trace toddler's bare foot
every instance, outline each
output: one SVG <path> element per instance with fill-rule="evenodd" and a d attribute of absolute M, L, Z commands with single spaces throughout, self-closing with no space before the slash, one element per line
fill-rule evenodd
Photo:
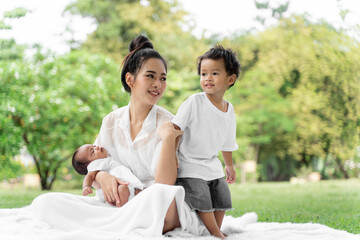
<path fill-rule="evenodd" d="M 221 239 L 225 239 L 225 238 L 224 234 L 220 231 L 220 232 L 214 234 L 213 236 L 217 237 Z"/>

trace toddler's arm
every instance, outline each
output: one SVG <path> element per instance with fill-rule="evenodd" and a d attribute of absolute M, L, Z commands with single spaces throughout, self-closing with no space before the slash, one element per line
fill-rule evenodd
<path fill-rule="evenodd" d="M 85 177 L 83 181 L 83 187 L 82 194 L 85 196 L 94 192 L 92 190 L 91 187 L 91 186 L 95 179 L 95 177 L 98 171 L 91 171 L 93 172 L 89 172 Z"/>
<path fill-rule="evenodd" d="M 235 182 L 236 178 L 236 173 L 233 164 L 232 156 L 232 152 L 224 151 L 222 151 L 223 159 L 224 157 L 225 167 L 226 174 L 227 176 L 226 181 L 230 184 Z"/>

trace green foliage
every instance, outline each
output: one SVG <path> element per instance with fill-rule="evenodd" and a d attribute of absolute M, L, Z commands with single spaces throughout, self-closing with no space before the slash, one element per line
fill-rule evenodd
<path fill-rule="evenodd" d="M 282 18 L 288 7 L 288 3 L 271 6 L 269 1 L 256 2 L 259 9 L 274 12 L 274 19 L 281 19 L 277 24 L 259 33 L 248 32 L 225 39 L 218 35 L 197 39 L 190 33 L 193 27 L 187 14 L 176 0 L 136 1 L 132 0 L 98 1 L 79 0 L 68 6 L 67 11 L 94 19 L 97 29 L 78 50 L 60 57 L 46 53 L 38 46 L 31 50 L 36 52 L 32 60 L 24 60 L 24 50 L 29 47 L 18 45 L 12 40 L 0 40 L 0 115 L 0 145 L 2 166 L 10 166 L 13 157 L 24 144 L 35 158 L 37 170 L 41 176 L 43 188 L 49 188 L 75 148 L 86 142 L 92 142 L 98 132 L 102 118 L 114 108 L 127 104 L 129 97 L 122 90 L 118 72 L 119 64 L 128 51 L 128 43 L 139 34 L 146 34 L 169 63 L 167 89 L 159 104 L 174 113 L 185 99 L 192 94 L 201 90 L 196 69 L 196 58 L 218 42 L 235 50 L 242 65 L 241 75 L 234 87 L 228 90 L 225 97 L 234 105 L 237 118 L 237 141 L 240 149 L 233 154 L 235 162 L 255 159 L 258 163 L 258 173 L 260 180 L 287 180 L 303 166 L 321 172 L 323 178 L 337 178 L 358 175 L 357 169 L 351 169 L 345 164 L 350 158 L 357 162 L 355 149 L 359 145 L 360 107 L 359 99 L 360 47 L 358 42 L 326 22 L 315 24 L 302 17 Z M 21 10 L 14 15 L 8 14 L 6 18 L 22 15 Z M 7 26 L 4 18 L 0 26 Z"/>
<path fill-rule="evenodd" d="M 24 173 L 22 166 L 20 164 L 13 161 L 11 161 L 7 160 L 5 155 L 1 154 L 0 157 L 0 180 L 7 180 L 12 178 L 16 178 L 20 176 Z"/>
<path fill-rule="evenodd" d="M 20 7 L 19 7 L 9 11 L 7 11 L 3 13 L 3 19 L 0 19 L 0 31 L 3 30 L 8 30 L 12 29 L 12 26 L 7 24 L 6 23 L 7 19 L 11 19 L 24 17 L 29 11 L 28 9 Z M 0 49 L 2 49 L 1 47 Z"/>
<path fill-rule="evenodd" d="M 11 29 L 11 26 L 6 24 L 4 21 L 5 20 L 0 20 L 0 30 L 7 30 Z"/>
<path fill-rule="evenodd" d="M 193 37 L 190 32 L 193 27 L 187 19 L 188 15 L 180 6 L 176 0 L 167 1 L 163 0 L 148 1 L 145 5 L 141 1 L 127 0 L 118 0 L 114 1 L 100 0 L 95 1 L 79 0 L 67 7 L 67 10 L 74 14 L 80 14 L 85 17 L 93 18 L 98 27 L 81 47 L 91 52 L 98 53 L 103 53 L 120 62 L 128 52 L 128 45 L 130 41 L 140 34 L 144 34 L 148 36 L 154 44 L 156 50 L 162 53 L 169 63 L 169 67 L 178 70 L 188 69 L 195 70 L 195 57 L 207 50 L 207 45 Z M 178 53 L 181 48 L 181 54 Z"/>
<path fill-rule="evenodd" d="M 259 163 L 270 162 L 265 159 L 272 159 L 273 165 L 282 166 L 280 162 L 292 159 L 299 161 L 298 166 L 303 164 L 307 166 L 315 159 L 322 158 L 326 162 L 322 165 L 326 168 L 327 162 L 331 158 L 335 159 L 338 169 L 344 177 L 348 177 L 343 165 L 346 159 L 351 159 L 355 154 L 355 148 L 359 143 L 360 103 L 357 97 L 360 93 L 359 74 L 360 47 L 358 42 L 341 32 L 336 31 L 327 24 L 313 24 L 301 17 L 294 16 L 288 19 L 283 19 L 278 26 L 269 29 L 261 33 L 237 37 L 223 41 L 224 45 L 229 45 L 238 52 L 240 60 L 243 66 L 243 74 L 229 96 L 229 100 L 235 104 L 238 123 L 238 142 L 247 143 L 242 155 L 245 159 L 251 157 L 255 159 L 259 158 Z M 287 179 L 294 171 L 289 171 L 285 176 L 281 167 L 279 172 L 275 173 L 275 168 L 264 180 Z M 265 164 L 262 169 L 268 169 L 269 164 Z"/>
<path fill-rule="evenodd" d="M 34 57 L 34 62 L 18 61 L 9 62 L 5 61 L 0 62 L 0 69 L 1 73 L 0 79 L 2 86 L 0 93 L 8 101 L 0 102 L 0 111 L 3 116 L 7 116 L 5 123 L 0 129 L 2 141 L 0 147 L 10 154 L 14 154 L 21 143 L 26 145 L 28 152 L 34 156 L 38 172 L 40 176 L 43 189 L 50 189 L 53 182 L 62 163 L 69 160 L 75 148 L 85 143 L 93 142 L 100 127 L 102 118 L 114 109 L 128 103 L 128 95 L 121 91 L 120 82 L 117 78 L 118 72 L 118 65 L 108 58 L 98 55 L 92 55 L 76 51 L 60 57 L 45 56 L 38 52 Z M 8 136 L 4 132 L 9 132 L 17 144 L 8 144 Z"/>
<path fill-rule="evenodd" d="M 255 0 L 254 2 L 257 9 L 263 12 L 267 12 L 271 13 L 271 17 L 277 20 L 282 19 L 284 14 L 288 9 L 289 5 L 289 1 L 275 1 L 275 4 L 276 5 L 272 4 L 273 1 L 269 0 L 265 1 L 259 1 Z M 254 19 L 256 20 L 263 26 L 265 26 L 268 21 L 271 20 L 270 17 L 264 17 L 264 14 L 260 15 L 259 17 L 259 15 Z"/>
<path fill-rule="evenodd" d="M 19 8 L 16 8 L 10 11 L 4 12 L 3 15 L 4 18 L 20 18 L 25 16 L 29 11 L 28 9 L 21 7 L 17 7 Z"/>
<path fill-rule="evenodd" d="M 16 44 L 15 40 L 13 39 L 0 39 L 0 61 L 3 60 L 9 60 L 22 59 L 24 54 L 25 46 L 23 45 Z"/>

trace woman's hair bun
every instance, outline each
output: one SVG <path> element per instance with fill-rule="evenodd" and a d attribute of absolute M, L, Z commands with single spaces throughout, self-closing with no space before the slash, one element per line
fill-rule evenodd
<path fill-rule="evenodd" d="M 139 36 L 132 40 L 129 45 L 129 52 L 133 52 L 132 51 L 141 49 L 145 48 L 149 48 L 153 49 L 153 45 L 147 37 L 142 35 L 139 35 Z"/>

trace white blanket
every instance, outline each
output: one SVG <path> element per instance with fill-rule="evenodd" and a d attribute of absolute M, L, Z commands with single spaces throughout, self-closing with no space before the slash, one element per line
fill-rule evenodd
<path fill-rule="evenodd" d="M 121 208 L 116 208 L 100 202 L 94 198 L 62 193 L 51 193 L 42 195 L 36 198 L 30 206 L 17 209 L 0 209 L 0 240 L 71 240 L 75 239 L 80 240 L 130 240 L 134 239 L 151 240 L 165 239 L 161 233 L 167 208 L 175 197 L 177 204 L 182 228 L 169 233 L 173 240 L 195 239 L 204 240 L 211 239 L 216 240 L 217 238 L 209 236 L 207 231 L 201 223 L 195 213 L 191 211 L 184 202 L 184 191 L 182 187 L 155 184 L 138 195 Z M 348 233 L 344 231 L 336 230 L 320 224 L 264 223 L 258 223 L 256 213 L 249 213 L 235 219 L 230 216 L 225 217 L 222 230 L 230 236 L 226 239 L 233 240 L 237 239 L 246 240 L 276 240 L 283 239 L 296 240 L 300 239 L 313 240 L 360 240 L 360 236 Z"/>

